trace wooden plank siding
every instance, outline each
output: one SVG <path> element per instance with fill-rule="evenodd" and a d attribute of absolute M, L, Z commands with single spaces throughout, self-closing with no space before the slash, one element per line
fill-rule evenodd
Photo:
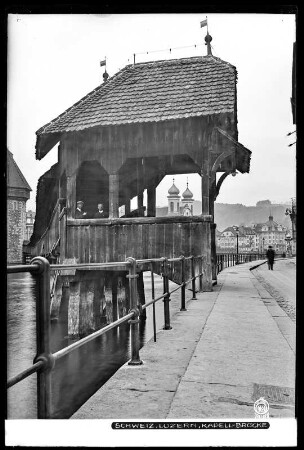
<path fill-rule="evenodd" d="M 180 223 L 178 218 L 174 221 L 163 218 L 155 223 L 151 223 L 151 217 L 145 224 L 145 218 L 141 218 L 140 224 L 136 222 L 136 218 L 132 224 L 129 219 L 123 225 L 103 223 L 93 224 L 92 221 L 69 220 L 67 227 L 67 258 L 76 258 L 79 263 L 96 262 L 124 261 L 131 256 L 137 259 L 144 259 L 164 257 L 173 258 L 181 255 L 190 256 L 198 256 L 205 253 L 207 257 L 207 251 L 210 247 L 210 226 L 209 215 L 192 221 L 193 217 Z M 81 222 L 91 222 L 82 224 Z"/>
<path fill-rule="evenodd" d="M 207 116 L 193 118 L 170 120 L 163 122 L 132 124 L 127 125 L 95 127 L 87 130 L 64 134 L 61 139 L 60 149 L 61 155 L 60 176 L 65 169 L 68 177 L 74 174 L 78 169 L 83 161 L 98 161 L 108 173 L 116 173 L 129 158 L 161 157 L 165 155 L 175 156 L 184 154 L 189 155 L 196 164 L 201 168 L 212 141 L 212 146 L 215 150 L 219 145 L 222 150 L 231 146 L 230 142 L 217 136 L 213 137 L 212 133 L 216 126 L 221 127 L 232 136 L 236 138 L 233 113 L 222 113 L 211 117 Z M 230 161 L 228 157 L 222 164 L 222 171 L 231 166 Z"/>

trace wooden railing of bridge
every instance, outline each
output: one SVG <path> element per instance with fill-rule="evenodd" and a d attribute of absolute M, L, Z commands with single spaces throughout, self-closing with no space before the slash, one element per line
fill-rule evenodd
<path fill-rule="evenodd" d="M 59 260 L 62 264 L 65 260 L 73 260 L 79 264 L 87 264 L 106 263 L 114 261 L 125 261 L 130 254 L 137 260 L 144 260 L 161 257 L 176 258 L 182 255 L 186 257 L 204 255 L 201 269 L 204 270 L 206 290 L 210 289 L 212 281 L 211 268 L 211 228 L 212 216 L 208 215 L 187 217 L 183 216 L 149 217 L 140 217 L 109 219 L 72 219 L 67 217 L 66 208 L 61 209 L 59 202 L 56 207 L 48 228 L 32 250 L 32 256 L 44 256 L 48 258 L 55 243 L 60 239 L 60 255 Z M 179 273 L 178 266 L 175 266 L 170 273 L 170 279 L 175 282 L 179 282 Z M 196 272 L 200 269 L 196 260 L 195 265 Z"/>
<path fill-rule="evenodd" d="M 210 231 L 211 216 L 199 216 L 187 217 L 181 216 L 167 217 L 145 217 L 110 219 L 67 219 L 66 254 L 70 258 L 74 258 L 80 263 L 93 263 L 125 260 L 128 255 L 132 254 L 134 258 L 139 259 L 156 258 L 160 255 L 172 258 L 182 255 L 189 256 L 196 256 L 208 253 L 208 238 Z"/>
<path fill-rule="evenodd" d="M 194 255 L 207 254 L 212 216 L 208 215 L 187 217 L 183 216 L 147 217 L 137 217 L 110 219 L 75 219 L 67 218 L 66 209 L 63 205 L 63 199 L 59 199 L 55 207 L 49 225 L 43 234 L 33 247 L 31 254 L 35 256 L 46 255 L 51 252 L 53 245 L 60 239 L 60 248 L 61 260 L 75 258 L 78 263 L 97 263 L 123 260 L 131 254 L 138 259 L 156 258 L 161 255 L 171 258 L 176 257 L 182 254 L 187 256 Z"/>

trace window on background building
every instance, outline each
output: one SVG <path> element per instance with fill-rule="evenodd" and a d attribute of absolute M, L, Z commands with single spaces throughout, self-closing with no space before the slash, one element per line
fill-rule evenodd
<path fill-rule="evenodd" d="M 170 212 L 174 212 L 174 202 L 170 202 Z"/>

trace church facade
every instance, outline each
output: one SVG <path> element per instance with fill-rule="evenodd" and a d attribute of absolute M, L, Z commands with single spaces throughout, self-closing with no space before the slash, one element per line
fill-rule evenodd
<path fill-rule="evenodd" d="M 168 203 L 168 216 L 180 215 L 189 216 L 193 216 L 193 207 L 194 201 L 193 194 L 188 187 L 188 180 L 186 189 L 180 197 L 180 190 L 176 187 L 173 177 L 173 183 L 168 192 L 168 197 L 167 195 Z"/>

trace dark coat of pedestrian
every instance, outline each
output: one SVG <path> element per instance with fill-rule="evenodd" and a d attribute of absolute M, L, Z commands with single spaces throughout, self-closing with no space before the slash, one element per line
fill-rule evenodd
<path fill-rule="evenodd" d="M 274 259 L 275 257 L 275 252 L 272 247 L 273 246 L 269 246 L 267 251 L 266 254 L 267 259 L 268 263 L 268 268 L 269 270 L 273 270 Z"/>

